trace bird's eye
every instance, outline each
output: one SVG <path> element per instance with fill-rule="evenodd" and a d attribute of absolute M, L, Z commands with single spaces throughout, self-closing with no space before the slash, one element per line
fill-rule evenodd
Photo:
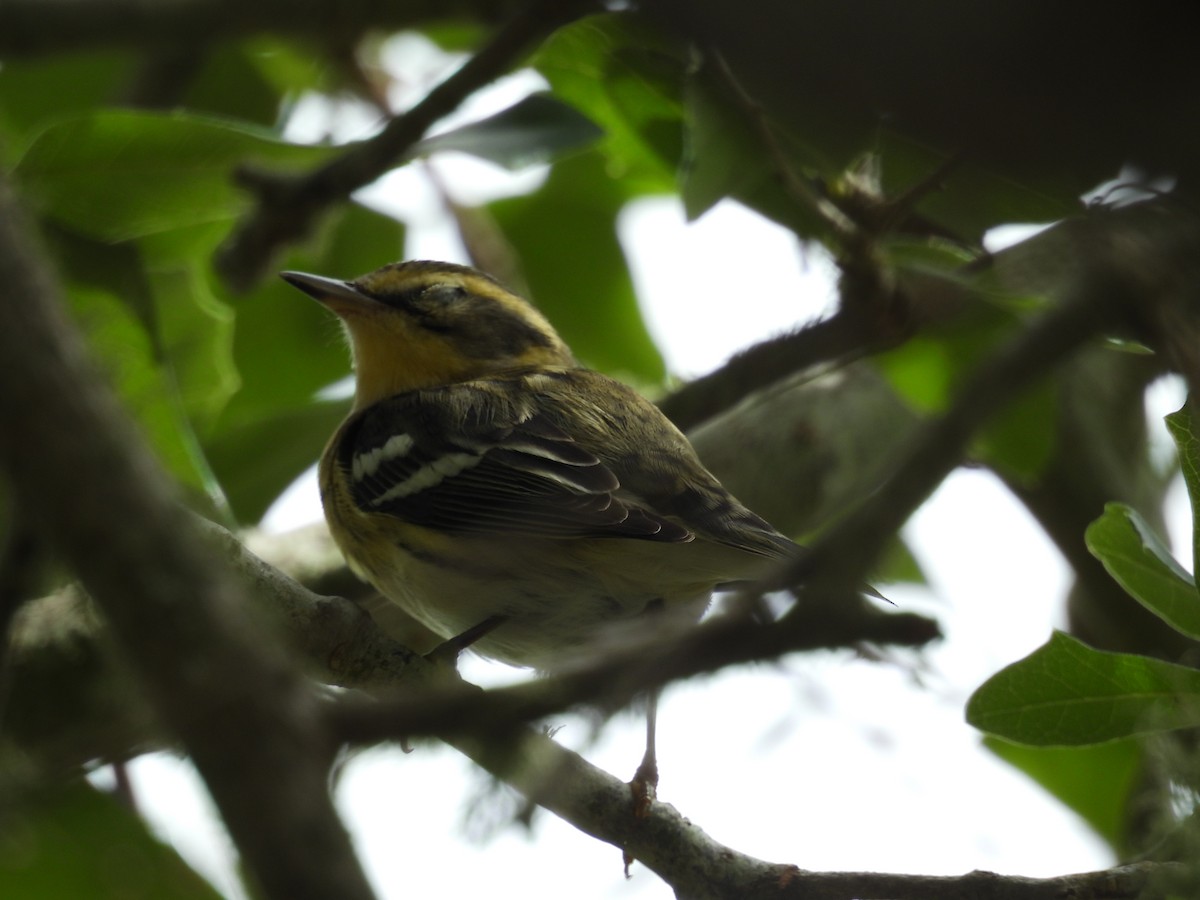
<path fill-rule="evenodd" d="M 451 284 L 433 284 L 421 290 L 420 295 L 421 299 L 430 304 L 447 304 L 466 296 L 467 292 L 463 287 Z"/>

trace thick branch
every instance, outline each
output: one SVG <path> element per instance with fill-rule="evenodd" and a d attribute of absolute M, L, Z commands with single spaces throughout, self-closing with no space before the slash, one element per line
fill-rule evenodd
<path fill-rule="evenodd" d="M 175 491 L 89 359 L 84 343 L 65 318 L 60 290 L 31 239 L 24 216 L 5 182 L 0 181 L 0 280 L 7 300 L 0 304 L 0 462 L 18 504 L 32 524 L 73 567 L 103 611 L 161 720 L 180 736 L 204 776 L 243 855 L 268 896 L 276 898 L 335 897 L 368 898 L 372 895 L 331 804 L 326 785 L 328 749 L 314 693 L 249 617 L 242 589 L 199 536 Z"/>
<path fill-rule="evenodd" d="M 494 34 L 491 40 L 456 72 L 432 90 L 418 105 L 390 122 L 376 137 L 355 145 L 314 171 L 302 176 L 242 172 L 242 185 L 258 193 L 259 205 L 218 251 L 217 268 L 234 290 L 247 290 L 260 278 L 283 246 L 308 234 L 317 220 L 333 204 L 344 201 L 353 191 L 372 182 L 398 163 L 436 121 L 451 112 L 469 95 L 508 70 L 530 47 L 561 25 L 594 8 L 591 0 L 538 0 Z"/>

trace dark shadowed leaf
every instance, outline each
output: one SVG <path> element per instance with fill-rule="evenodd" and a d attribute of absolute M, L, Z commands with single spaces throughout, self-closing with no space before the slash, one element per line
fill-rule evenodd
<path fill-rule="evenodd" d="M 83 897 L 98 900 L 221 900 L 216 891 L 183 861 L 175 851 L 152 837 L 139 817 L 112 798 L 104 795 L 81 780 L 72 784 L 34 793 L 15 804 L 6 796 L 4 827 L 0 831 L 0 882 L 4 896 L 26 900 L 69 900 Z"/>
<path fill-rule="evenodd" d="M 535 164 L 547 162 L 567 152 L 583 148 L 599 139 L 604 132 L 580 112 L 546 93 L 536 93 L 527 97 L 505 110 L 485 119 L 424 139 L 413 148 L 412 156 L 426 156 L 443 151 L 460 151 L 490 161 L 511 170 L 517 170 Z"/>
<path fill-rule="evenodd" d="M 1200 560 L 1200 439 L 1197 435 L 1189 408 L 1186 404 L 1181 410 L 1167 416 L 1165 420 L 1177 448 L 1180 466 L 1188 493 L 1192 512 L 1192 520 L 1193 560 Z"/>
<path fill-rule="evenodd" d="M 646 330 L 616 231 L 616 218 L 626 199 L 620 184 L 609 177 L 598 154 L 587 153 L 556 164 L 543 188 L 531 195 L 502 201 L 492 206 L 498 224 L 519 255 L 520 264 L 535 301 L 586 364 L 611 373 L 623 373 L 654 384 L 661 381 L 666 368 Z"/>

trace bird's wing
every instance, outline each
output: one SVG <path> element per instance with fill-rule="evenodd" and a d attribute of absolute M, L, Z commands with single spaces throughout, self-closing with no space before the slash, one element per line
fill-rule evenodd
<path fill-rule="evenodd" d="M 619 496 L 620 483 L 613 471 L 539 410 L 533 398 L 494 392 L 476 382 L 394 396 L 370 407 L 350 423 L 339 447 L 338 462 L 348 478 L 355 503 L 365 512 L 386 514 L 418 525 L 453 533 L 561 538 L 618 537 L 670 542 L 691 541 L 690 531 L 642 506 Z"/>
<path fill-rule="evenodd" d="M 737 500 L 701 463 L 690 443 L 653 404 L 627 386 L 604 375 L 586 369 L 570 369 L 532 376 L 527 383 L 535 390 L 544 413 L 613 472 L 622 485 L 618 495 L 671 520 L 683 523 L 699 538 L 757 556 L 786 559 L 799 551 L 797 545 Z M 607 398 L 604 404 L 583 405 L 578 398 Z"/>

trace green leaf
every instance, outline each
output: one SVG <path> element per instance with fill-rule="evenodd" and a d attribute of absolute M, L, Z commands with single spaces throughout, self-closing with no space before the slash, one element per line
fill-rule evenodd
<path fill-rule="evenodd" d="M 973 446 L 973 453 L 1002 474 L 1017 481 L 1032 485 L 1041 476 L 1053 455 L 1057 441 L 1058 396 L 1054 384 L 1043 381 L 1030 389 L 1001 411 L 983 428 Z"/>
<path fill-rule="evenodd" d="M 285 409 L 264 417 L 229 427 L 207 445 L 207 455 L 238 522 L 257 522 L 270 506 L 293 481 L 318 461 L 323 446 L 349 412 L 349 402 L 311 402 L 302 408 Z"/>
<path fill-rule="evenodd" d="M 347 410 L 347 404 L 320 403 L 314 398 L 319 391 L 350 375 L 351 360 L 339 323 L 325 308 L 278 279 L 267 279 L 255 292 L 237 301 L 234 358 L 241 385 L 213 427 L 203 435 L 205 452 L 239 521 L 254 522 L 292 481 L 317 460 L 324 445 Z M 280 267 L 345 278 L 352 278 L 402 257 L 405 228 L 395 220 L 353 203 L 334 216 L 314 245 L 294 249 Z"/>
<path fill-rule="evenodd" d="M 167 846 L 153 838 L 135 814 L 110 797 L 81 781 L 23 797 L 18 804 L 5 803 L 4 827 L 0 829 L 0 883 L 5 897 L 45 900 L 52 898 L 85 898 L 99 900 L 220 900 L 219 894 Z"/>
<path fill-rule="evenodd" d="M 268 42 L 262 41 L 243 44 L 219 42 L 206 48 L 202 64 L 189 81 L 182 105 L 191 111 L 270 127 L 278 121 L 284 88 L 274 83 L 257 58 L 262 52 L 257 48 Z"/>
<path fill-rule="evenodd" d="M 592 367 L 614 374 L 623 374 L 652 383 L 660 383 L 665 373 L 664 363 L 645 327 L 616 230 L 616 218 L 626 199 L 621 185 L 612 179 L 597 152 L 590 152 L 556 163 L 543 187 L 534 194 L 494 203 L 491 208 L 506 238 L 515 247 L 534 302 L 546 314 L 580 358 Z"/>
<path fill-rule="evenodd" d="M 1192 514 L 1193 565 L 1200 560 L 1200 441 L 1193 426 L 1189 407 L 1186 403 L 1183 408 L 1165 418 L 1167 426 L 1176 444 L 1182 473 L 1189 496 Z"/>
<path fill-rule="evenodd" d="M 1050 641 L 1024 659 L 1001 670 L 976 690 L 967 705 L 966 718 L 975 728 L 1017 743 L 1038 746 L 1085 745 L 1200 725 L 1200 670 L 1139 656 L 1098 651 L 1061 632 L 1055 632 Z"/>
<path fill-rule="evenodd" d="M 687 79 L 685 90 L 684 139 L 684 157 L 679 172 L 679 188 L 688 221 L 696 220 L 723 198 L 746 192 L 771 177 L 773 167 L 761 141 L 742 116 L 730 109 L 725 97 L 703 79 L 693 75 Z"/>
<path fill-rule="evenodd" d="M 872 577 L 880 583 L 887 584 L 905 583 L 923 585 L 928 585 L 928 579 L 920 563 L 907 544 L 901 537 L 897 536 L 887 544 L 882 557 L 874 567 Z"/>
<path fill-rule="evenodd" d="M 76 53 L 32 59 L 5 59 L 0 70 L 0 122 L 5 138 L 0 144 L 0 152 L 14 163 L 37 131 L 48 123 L 70 116 L 82 115 L 109 101 L 129 79 L 132 66 L 129 55 L 115 52 Z"/>
<path fill-rule="evenodd" d="M 666 192 L 674 190 L 676 168 L 682 152 L 682 102 L 680 96 L 684 66 L 681 50 L 638 24 L 635 18 L 626 14 L 608 14 L 589 17 L 557 30 L 532 58 L 533 65 L 550 83 L 556 96 L 574 106 L 605 131 L 602 151 L 609 161 L 609 174 L 621 178 L 629 192 Z"/>
<path fill-rule="evenodd" d="M 156 339 L 162 359 L 169 368 L 183 410 L 197 429 L 204 430 L 210 427 L 240 384 L 233 356 L 235 318 L 232 308 L 218 299 L 212 290 L 201 265 L 153 269 L 148 273 L 155 300 L 157 327 Z"/>
<path fill-rule="evenodd" d="M 163 367 L 150 334 L 124 301 L 109 293 L 89 287 L 67 285 L 73 311 L 125 404 L 141 425 L 163 464 L 183 483 L 211 497 L 213 487 L 209 480 L 207 466 L 198 454 L 190 424 L 182 410 L 173 381 Z"/>
<path fill-rule="evenodd" d="M 185 485 L 201 490 L 218 507 L 224 505 L 194 433 L 211 425 L 239 384 L 232 357 L 233 312 L 213 295 L 198 265 L 172 262 L 150 267 L 135 243 L 109 244 L 91 240 L 52 226 L 44 230 L 66 282 L 73 309 L 127 407 L 140 422 L 163 462 Z"/>
<path fill-rule="evenodd" d="M 306 147 L 275 141 L 267 134 L 217 120 L 179 113 L 159 114 L 129 111 L 106 111 L 52 125 L 35 139 L 15 169 L 22 192 L 33 200 L 45 214 L 90 237 L 116 242 L 175 229 L 231 219 L 248 206 L 250 198 L 233 184 L 232 175 L 238 166 L 296 167 L 315 164 L 334 152 L 329 148 Z"/>
<path fill-rule="evenodd" d="M 986 737 L 983 744 L 999 757 L 1025 773 L 1066 806 L 1076 812 L 1120 855 L 1125 851 L 1129 800 L 1141 770 L 1143 753 L 1136 740 L 1120 740 L 1098 745 L 1071 747 L 1033 747 L 1016 744 L 994 737 Z"/>
<path fill-rule="evenodd" d="M 1076 195 L 1047 179 L 1043 184 L 1008 179 L 968 160 L 960 160 L 938 178 L 939 189 L 925 192 L 915 210 L 966 242 L 976 245 L 987 230 L 1000 224 L 1016 222 L 1050 222 L 1081 212 L 1081 204 Z M 924 183 L 947 164 L 948 155 L 883 128 L 877 136 L 873 150 L 881 159 L 882 188 L 887 197 L 897 197 Z"/>
<path fill-rule="evenodd" d="M 1021 320 L 1010 311 L 992 303 L 978 302 L 963 311 L 951 321 L 927 329 L 893 350 L 878 354 L 873 360 L 897 392 L 916 409 L 922 412 L 939 412 L 945 409 L 960 384 L 997 345 L 1017 329 Z"/>
<path fill-rule="evenodd" d="M 413 148 L 412 156 L 425 156 L 444 151 L 457 151 L 470 154 L 515 171 L 534 164 L 547 162 L 569 151 L 577 150 L 595 142 L 604 132 L 584 115 L 547 93 L 535 93 L 491 117 L 424 139 Z"/>
<path fill-rule="evenodd" d="M 1183 569 L 1141 515 L 1123 504 L 1108 503 L 1102 516 L 1088 527 L 1085 538 L 1089 550 L 1121 586 L 1144 606 L 1178 631 L 1193 638 L 1200 638 L 1200 595 L 1197 591 L 1193 577 Z"/>

